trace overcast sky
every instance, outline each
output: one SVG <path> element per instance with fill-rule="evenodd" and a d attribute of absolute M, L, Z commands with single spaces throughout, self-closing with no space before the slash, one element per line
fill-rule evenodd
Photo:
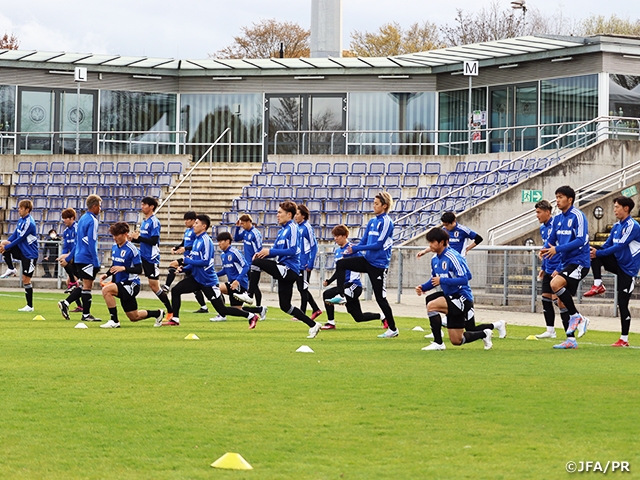
<path fill-rule="evenodd" d="M 21 0 L 13 2 L 4 1 L 5 8 L 0 9 L 0 36 L 5 32 L 16 34 L 20 41 L 20 49 L 59 52 L 100 53 L 168 58 L 201 59 L 233 42 L 233 36 L 238 35 L 241 27 L 268 18 L 296 22 L 309 29 L 311 0 L 235 0 L 231 1 L 185 0 L 174 2 L 163 0 L 110 0 L 99 7 L 85 0 Z M 439 25 L 452 24 L 458 8 L 471 11 L 490 5 L 490 0 L 471 1 L 453 0 L 447 2 L 408 0 L 343 0 L 343 48 L 348 48 L 351 31 L 373 31 L 386 22 L 395 21 L 406 27 L 417 21 L 429 20 Z M 530 8 L 538 8 L 545 16 L 558 15 L 578 19 L 591 14 L 616 15 L 623 18 L 638 18 L 637 2 L 633 0 L 602 1 L 598 0 L 532 0 L 527 2 Z M 509 7 L 509 0 L 504 0 L 505 8 Z"/>

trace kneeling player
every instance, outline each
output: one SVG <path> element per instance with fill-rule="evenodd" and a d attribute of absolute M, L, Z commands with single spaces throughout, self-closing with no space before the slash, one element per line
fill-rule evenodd
<path fill-rule="evenodd" d="M 336 296 L 343 296 L 346 300 L 346 307 L 347 311 L 354 319 L 357 323 L 375 320 L 381 320 L 381 315 L 378 313 L 363 313 L 359 299 L 362 292 L 361 276 L 359 272 L 345 271 L 345 287 L 343 292 L 339 291 L 338 287 L 333 287 L 328 289 L 323 292 L 323 298 L 326 304 L 326 310 L 328 318 L 327 323 L 320 328 L 323 330 L 335 329 L 335 309 L 334 304 L 329 301 Z M 349 230 L 345 225 L 338 225 L 331 230 L 337 247 L 334 254 L 336 262 L 344 257 L 355 256 L 359 256 L 359 253 L 345 254 L 345 250 L 352 245 L 348 242 Z M 336 278 L 336 272 L 332 277 L 324 281 L 323 285 L 326 287 L 332 283 Z"/>
<path fill-rule="evenodd" d="M 442 323 L 440 313 L 447 314 L 447 327 L 451 344 L 460 345 L 483 339 L 485 351 L 492 348 L 492 330 L 464 331 L 467 320 L 473 318 L 473 298 L 469 283 L 471 274 L 463 257 L 448 246 L 449 236 L 445 230 L 438 228 L 433 228 L 427 233 L 426 238 L 434 255 L 431 261 L 432 267 L 432 278 L 424 284 L 416 287 L 416 292 L 419 296 L 440 285 L 442 292 L 427 297 L 427 310 L 434 337 L 434 341 L 422 350 L 446 350 L 441 333 Z"/>
<path fill-rule="evenodd" d="M 111 254 L 112 258 L 112 265 L 106 274 L 101 275 L 101 282 L 113 275 L 113 282 L 105 285 L 101 290 L 110 314 L 110 320 L 106 323 L 99 326 L 103 328 L 120 328 L 115 297 L 120 298 L 121 305 L 127 316 L 133 323 L 148 318 L 155 318 L 155 326 L 160 326 L 164 315 L 164 310 L 138 310 L 136 297 L 140 290 L 140 280 L 139 276 L 142 272 L 142 264 L 138 249 L 126 239 L 129 232 L 129 225 L 124 222 L 117 222 L 110 227 L 110 233 L 113 237 L 114 241 Z"/>

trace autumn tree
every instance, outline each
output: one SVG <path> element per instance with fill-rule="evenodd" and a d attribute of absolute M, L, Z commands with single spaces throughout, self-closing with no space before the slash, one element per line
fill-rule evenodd
<path fill-rule="evenodd" d="M 266 59 L 280 56 L 281 43 L 284 43 L 284 57 L 290 58 L 309 57 L 310 53 L 309 43 L 310 31 L 293 22 L 280 22 L 274 19 L 268 19 L 255 23 L 250 27 L 242 27 L 240 36 L 234 37 L 234 43 L 210 55 L 214 58 L 245 58 Z"/>
<path fill-rule="evenodd" d="M 0 37 L 0 49 L 17 50 L 19 47 L 19 42 L 17 37 L 13 34 L 9 35 L 5 31 L 4 36 Z"/>
<path fill-rule="evenodd" d="M 379 57 L 392 56 L 429 50 L 440 48 L 444 46 L 439 37 L 438 26 L 425 20 L 423 24 L 415 23 L 405 30 L 396 21 L 382 25 L 375 33 L 355 31 L 351 34 L 350 52 L 357 56 L 368 57 Z"/>
<path fill-rule="evenodd" d="M 579 27 L 578 31 L 580 35 L 614 34 L 621 35 L 640 36 L 640 20 L 631 20 L 627 18 L 619 18 L 614 14 L 607 18 L 602 15 L 593 15 L 581 21 Z"/>

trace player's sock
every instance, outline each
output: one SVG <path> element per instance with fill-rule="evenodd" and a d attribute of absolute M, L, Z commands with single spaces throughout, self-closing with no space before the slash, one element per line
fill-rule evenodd
<path fill-rule="evenodd" d="M 168 268 L 168 273 L 165 281 L 165 285 L 170 287 L 175 279 L 176 273 L 176 268 L 172 267 Z"/>
<path fill-rule="evenodd" d="M 561 301 L 565 306 L 570 316 L 578 313 L 571 295 L 568 290 L 564 287 L 554 293 Z"/>
<path fill-rule="evenodd" d="M 110 314 L 110 319 L 114 322 L 119 323 L 117 309 L 117 307 L 113 307 L 108 309 Z"/>
<path fill-rule="evenodd" d="M 439 344 L 443 344 L 442 333 L 441 329 L 442 327 L 442 320 L 441 315 L 437 312 L 429 312 L 428 314 L 431 327 L 432 333 L 434 337 L 434 342 Z"/>
<path fill-rule="evenodd" d="M 546 297 L 542 297 L 543 314 L 547 327 L 553 327 L 555 323 L 555 312 L 552 299 Z"/>
<path fill-rule="evenodd" d="M 598 287 L 602 285 L 602 279 L 594 279 L 594 286 Z"/>
<path fill-rule="evenodd" d="M 78 287 L 75 287 L 68 296 L 65 301 L 67 305 L 67 306 L 74 302 L 76 302 L 81 299 L 82 293 L 82 289 Z"/>
<path fill-rule="evenodd" d="M 167 313 L 173 313 L 172 307 L 167 295 L 164 291 L 160 290 L 156 293 L 156 295 L 165 306 L 167 310 Z"/>
<path fill-rule="evenodd" d="M 262 307 L 256 306 L 244 306 L 243 305 L 242 310 L 255 314 L 261 314 L 262 312 Z"/>
<path fill-rule="evenodd" d="M 259 289 L 255 291 L 255 293 L 254 297 L 256 302 L 256 306 L 261 306 L 262 294 L 260 290 Z"/>
<path fill-rule="evenodd" d="M 86 316 L 90 314 L 92 302 L 92 295 L 91 290 L 82 290 L 81 294 L 82 298 L 83 310 L 83 316 Z"/>
<path fill-rule="evenodd" d="M 628 342 L 628 335 L 622 335 L 621 334 L 620 339 L 626 342 Z"/>
<path fill-rule="evenodd" d="M 560 314 L 564 330 L 566 331 L 568 329 L 570 318 L 570 316 L 567 309 L 565 308 L 561 308 L 560 310 Z"/>
<path fill-rule="evenodd" d="M 33 289 L 32 284 L 25 284 L 24 286 L 26 302 L 29 307 L 33 307 Z"/>
<path fill-rule="evenodd" d="M 621 320 L 621 332 L 623 336 L 628 337 L 628 336 L 630 329 L 631 318 L 629 317 L 628 317 L 623 320 Z M 625 341 L 629 341 L 627 340 L 625 339 Z"/>
<path fill-rule="evenodd" d="M 463 333 L 463 340 L 462 344 L 474 342 L 474 341 L 485 338 L 486 336 L 485 332 L 483 330 L 479 331 L 473 331 L 469 332 L 469 331 Z"/>
<path fill-rule="evenodd" d="M 146 310 L 147 316 L 144 318 L 156 318 L 160 316 L 160 310 Z"/>
<path fill-rule="evenodd" d="M 195 297 L 201 308 L 207 308 L 207 304 L 203 294 L 202 291 L 198 291 L 194 293 Z"/>

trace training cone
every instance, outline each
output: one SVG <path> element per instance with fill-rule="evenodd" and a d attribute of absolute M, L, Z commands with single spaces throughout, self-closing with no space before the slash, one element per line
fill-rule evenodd
<path fill-rule="evenodd" d="M 416 326 L 411 330 L 414 331 L 424 332 L 424 329 L 423 328 L 419 326 Z"/>
<path fill-rule="evenodd" d="M 252 470 L 253 468 L 240 454 L 236 453 L 226 453 L 213 463 L 212 462 L 211 467 L 216 468 L 224 469 L 245 470 Z"/>
<path fill-rule="evenodd" d="M 195 334 L 189 334 L 184 338 L 187 340 L 199 340 L 199 337 Z"/>
<path fill-rule="evenodd" d="M 530 335 L 526 337 L 526 340 L 538 340 L 538 338 L 534 335 Z"/>
<path fill-rule="evenodd" d="M 32 319 L 38 321 L 42 321 L 46 319 L 41 315 L 37 315 Z"/>
<path fill-rule="evenodd" d="M 314 352 L 310 347 L 306 345 L 303 345 L 297 349 L 296 352 L 299 353 L 314 353 Z"/>
<path fill-rule="evenodd" d="M 77 329 L 88 329 L 88 326 L 86 324 L 82 323 L 77 323 L 74 328 Z"/>

